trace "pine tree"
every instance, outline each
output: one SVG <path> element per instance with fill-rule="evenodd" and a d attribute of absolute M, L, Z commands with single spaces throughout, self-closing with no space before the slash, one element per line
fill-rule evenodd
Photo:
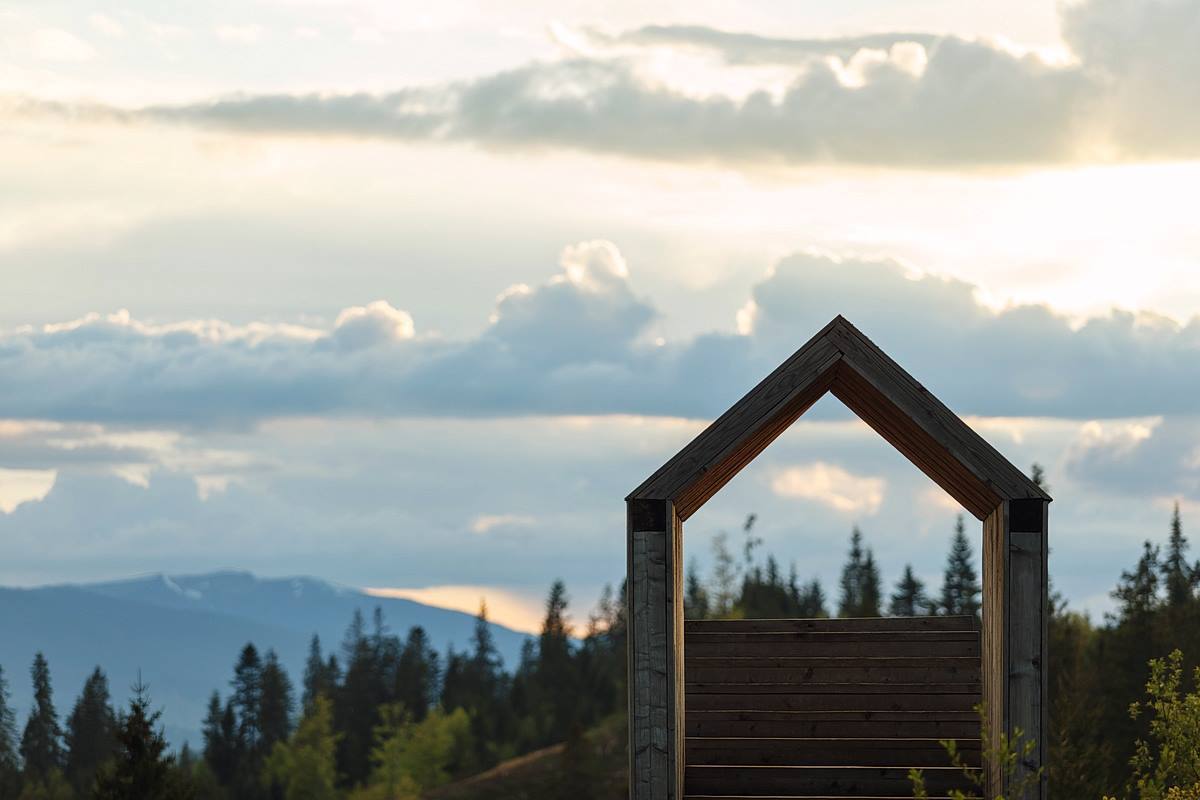
<path fill-rule="evenodd" d="M 1200 581 L 1200 568 L 1189 564 L 1186 559 L 1186 554 L 1189 544 L 1183 532 L 1179 505 L 1176 501 L 1171 521 L 1169 538 L 1165 556 L 1160 565 L 1161 574 L 1166 593 L 1167 605 L 1172 608 L 1180 608 L 1193 598 L 1197 586 Z"/>
<path fill-rule="evenodd" d="M 128 712 L 122 715 L 117 730 L 118 749 L 115 760 L 102 769 L 96 781 L 95 800 L 187 800 L 191 796 L 187 786 L 182 784 L 174 767 L 174 760 L 167 752 L 167 744 L 158 723 L 162 712 L 151 710 L 146 686 L 140 680 L 134 687 L 134 696 L 130 701 Z"/>
<path fill-rule="evenodd" d="M 309 654 L 306 662 L 303 680 L 302 706 L 305 711 L 310 707 L 317 696 L 322 694 L 331 698 L 336 686 L 336 676 L 330 673 L 330 662 L 326 662 L 323 658 L 319 636 L 314 634 L 310 641 Z"/>
<path fill-rule="evenodd" d="M 542 701 L 546 727 L 542 732 L 542 744 L 561 741 L 575 719 L 578 700 L 577 695 L 578 680 L 573 661 L 568 619 L 566 614 L 568 603 L 565 585 L 560 579 L 552 584 L 546 603 L 546 614 L 538 644 L 537 662 L 535 675 L 538 694 Z"/>
<path fill-rule="evenodd" d="M 708 595 L 699 577 L 697 561 L 693 558 L 689 565 L 685 584 L 684 607 L 685 619 L 706 619 L 709 614 L 709 602 Z"/>
<path fill-rule="evenodd" d="M 378 711 L 380 695 L 378 666 L 371 640 L 367 635 L 362 613 L 357 608 L 343 640 L 342 648 L 346 664 L 344 679 L 335 697 L 334 714 L 335 729 L 342 735 L 338 745 L 338 767 L 348 784 L 355 785 L 365 782 L 370 770 L 369 754 L 374 729 L 378 722 Z"/>
<path fill-rule="evenodd" d="M 82 691 L 67 721 L 65 739 L 67 750 L 65 776 L 80 797 L 85 796 L 90 789 L 99 768 L 113 756 L 116 750 L 116 716 L 110 704 L 110 694 L 107 678 L 100 668 L 96 667 L 85 683 Z"/>
<path fill-rule="evenodd" d="M 61 769 L 63 762 L 61 740 L 62 735 L 53 701 L 51 682 L 48 664 L 40 650 L 35 656 L 31 671 L 34 693 L 34 704 L 23 733 L 20 746 L 20 752 L 24 766 L 25 777 L 44 782 L 53 771 Z"/>
<path fill-rule="evenodd" d="M 19 780 L 19 762 L 15 716 L 10 704 L 10 697 L 3 669 L 0 666 L 0 797 L 8 797 L 17 795 Z"/>
<path fill-rule="evenodd" d="M 797 611 L 797 615 L 802 618 L 825 618 L 829 617 L 825 593 L 819 579 L 814 578 L 800 590 Z"/>
<path fill-rule="evenodd" d="M 232 786 L 238 767 L 238 757 L 236 717 L 231 704 L 222 705 L 219 695 L 215 690 L 210 697 L 207 713 L 203 723 L 204 751 L 204 760 L 219 784 L 223 786 Z"/>
<path fill-rule="evenodd" d="M 839 617 L 876 617 L 880 615 L 881 597 L 882 593 L 879 572 L 872 553 L 869 549 L 863 551 L 861 531 L 855 526 L 852 530 L 850 551 L 841 576 L 841 596 L 839 604 Z"/>
<path fill-rule="evenodd" d="M 1143 546 L 1143 552 L 1133 572 L 1123 571 L 1117 587 L 1111 594 L 1119 602 L 1118 619 L 1123 621 L 1140 620 L 1156 610 L 1160 603 L 1158 595 L 1158 584 L 1160 568 L 1158 547 L 1153 545 L 1147 539 Z"/>
<path fill-rule="evenodd" d="M 441 671 L 437 654 L 433 649 L 427 634 L 421 626 L 414 626 L 409 631 L 399 661 L 393 694 L 405 707 L 415 720 L 421 721 L 436 702 Z"/>
<path fill-rule="evenodd" d="M 903 617 L 911 617 L 926 614 L 929 608 L 930 602 L 925 593 L 924 584 L 915 575 L 910 564 L 906 564 L 903 575 L 896 587 L 896 592 L 892 595 L 889 610 L 889 615 Z"/>
<path fill-rule="evenodd" d="M 232 689 L 231 702 L 238 719 L 239 749 L 247 755 L 257 754 L 262 733 L 262 727 L 260 715 L 262 692 L 262 663 L 256 647 L 249 642 L 243 649 L 235 666 L 235 673 L 231 685 Z"/>
<path fill-rule="evenodd" d="M 292 714 L 294 706 L 292 684 L 273 649 L 267 652 L 261 671 L 261 686 L 258 716 L 261 728 L 260 749 L 264 755 L 268 753 L 276 742 L 284 741 L 291 735 L 292 721 Z"/>
<path fill-rule="evenodd" d="M 712 616 L 719 618 L 727 617 L 732 611 L 737 595 L 739 572 L 736 561 L 728 546 L 728 534 L 721 532 L 714 537 L 712 544 L 714 559 L 712 586 Z"/>
<path fill-rule="evenodd" d="M 942 612 L 947 615 L 967 615 L 978 616 L 980 611 L 980 587 L 978 577 L 972 562 L 973 556 L 970 545 L 965 533 L 963 517 L 960 513 L 956 520 L 955 531 L 945 570 L 940 607 Z"/>

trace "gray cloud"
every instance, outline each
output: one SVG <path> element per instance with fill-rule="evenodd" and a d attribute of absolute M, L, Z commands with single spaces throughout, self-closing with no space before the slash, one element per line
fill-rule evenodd
<path fill-rule="evenodd" d="M 17 99 L 8 103 L 10 113 L 46 112 L 69 116 L 185 123 L 252 132 L 470 142 L 493 148 L 565 148 L 653 159 L 716 162 L 855 163 L 918 167 L 994 166 L 1198 157 L 1200 137 L 1200 0 L 1087 0 L 1062 11 L 1063 34 L 1075 61 L 1053 64 L 1034 53 L 1018 54 L 995 43 L 924 34 L 887 33 L 834 40 L 781 39 L 692 27 L 652 26 L 600 41 L 598 51 L 573 60 L 534 64 L 469 81 L 435 87 L 409 87 L 383 94 L 236 95 L 204 103 L 123 111 L 94 106 L 72 107 Z M 638 47 L 699 48 L 716 53 L 729 65 L 773 65 L 793 68 L 794 79 L 780 96 L 761 90 L 740 99 L 720 94 L 699 96 L 652 81 L 636 68 Z"/>
<path fill-rule="evenodd" d="M 172 427 L 245 427 L 267 418 L 310 415 L 391 416 L 490 416 L 622 413 L 702 417 L 715 416 L 837 313 L 845 314 L 958 411 L 966 414 L 1084 418 L 1196 413 L 1200 384 L 1200 318 L 1181 326 L 1165 318 L 1114 311 L 1079 325 L 1043 306 L 1021 305 L 996 312 L 980 304 L 970 283 L 934 276 L 910 277 L 899 263 L 801 254 L 782 260 L 756 288 L 743 316 L 748 335 L 713 333 L 677 343 L 651 340 L 657 308 L 635 293 L 624 260 L 611 243 L 593 240 L 564 250 L 561 272 L 538 287 L 513 287 L 499 297 L 489 325 L 473 339 L 449 340 L 420 334 L 407 314 L 382 301 L 345 310 L 332 326 L 319 328 L 273 323 L 237 325 L 212 320 L 150 325 L 123 313 L 38 328 L 23 328 L 0 335 L 0 368 L 8 386 L 0 398 L 0 418 L 116 423 Z"/>

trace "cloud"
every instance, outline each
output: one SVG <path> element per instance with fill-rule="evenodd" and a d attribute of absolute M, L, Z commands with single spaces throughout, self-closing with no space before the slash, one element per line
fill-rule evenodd
<path fill-rule="evenodd" d="M 529 515 L 511 514 L 480 514 L 473 519 L 469 527 L 472 533 L 481 534 L 486 534 L 496 528 L 515 527 L 526 527 L 532 525 L 536 522 L 535 518 Z"/>
<path fill-rule="evenodd" d="M 0 512 L 10 514 L 23 503 L 42 500 L 53 487 L 57 474 L 57 470 L 17 470 L 0 468 Z"/>
<path fill-rule="evenodd" d="M 34 56 L 48 61 L 69 62 L 81 62 L 91 60 L 95 54 L 94 48 L 85 41 L 69 31 L 57 28 L 40 28 L 32 33 L 31 49 Z"/>
<path fill-rule="evenodd" d="M 259 25 L 235 25 L 225 24 L 215 27 L 214 33 L 218 39 L 225 42 L 242 45 L 250 45 L 258 43 L 262 37 L 263 31 Z"/>
<path fill-rule="evenodd" d="M 13 110 L 209 126 L 245 132 L 471 142 L 491 148 L 563 148 L 651 159 L 742 164 L 757 162 L 804 164 L 848 163 L 933 168 L 1099 162 L 1200 157 L 1200 49 L 1194 45 L 1200 25 L 1200 0 L 1090 0 L 1065 7 L 1061 20 L 1068 53 L 1048 54 L 991 41 L 903 32 L 825 40 L 771 38 L 696 27 L 653 26 L 608 38 L 592 33 L 584 53 L 441 86 L 400 88 L 387 93 L 234 95 L 206 102 L 135 110 L 9 102 Z M 710 54 L 727 73 L 752 66 L 783 67 L 785 79 L 747 92 L 729 92 L 719 78 L 709 88 L 695 85 L 696 68 L 661 69 L 653 54 L 663 49 Z M 226 38 L 250 42 L 258 33 L 236 27 L 225 30 Z"/>
<path fill-rule="evenodd" d="M 817 462 L 807 466 L 790 467 L 779 471 L 771 481 L 771 488 L 777 495 L 802 499 L 823 504 L 840 512 L 870 516 L 878 512 L 884 500 L 886 481 L 882 478 L 856 475 L 837 465 Z"/>
<path fill-rule="evenodd" d="M 304 416 L 491 416 L 625 414 L 702 418 L 718 415 L 836 314 L 844 314 L 957 411 L 967 416 L 1042 416 L 1081 419 L 1191 414 L 1200 411 L 1200 317 L 1182 325 L 1163 317 L 1119 311 L 1077 322 L 1042 305 L 1016 305 L 996 311 L 979 302 L 977 287 L 959 280 L 919 274 L 894 261 L 801 253 L 782 259 L 754 289 L 738 323 L 741 334 L 713 333 L 671 342 L 654 335 L 660 311 L 635 291 L 629 265 L 613 243 L 594 239 L 564 249 L 558 272 L 537 286 L 515 285 L 499 295 L 487 326 L 476 336 L 455 341 L 419 331 L 410 314 L 383 300 L 344 309 L 330 326 L 259 321 L 240 325 L 218 320 L 147 322 L 125 311 L 0 333 L 0 367 L 10 387 L 0 398 L 0 419 L 132 424 L 167 429 L 251 426 L 269 418 Z"/>
<path fill-rule="evenodd" d="M 541 598 L 533 595 L 526 596 L 497 586 L 461 585 L 440 585 L 420 588 L 365 588 L 365 592 L 373 596 L 410 599 L 418 602 L 471 614 L 478 614 L 482 602 L 486 604 L 488 619 L 518 631 L 538 634 L 545 615 Z"/>

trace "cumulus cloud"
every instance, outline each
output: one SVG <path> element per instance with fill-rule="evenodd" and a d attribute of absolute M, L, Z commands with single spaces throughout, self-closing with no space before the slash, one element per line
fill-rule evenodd
<path fill-rule="evenodd" d="M 846 315 L 959 413 L 988 416 L 1047 416 L 1080 419 L 1195 414 L 1200 390 L 1200 317 L 1182 325 L 1163 317 L 1116 311 L 1078 323 L 1042 305 L 1018 305 L 996 311 L 980 303 L 974 285 L 913 270 L 897 262 L 802 253 L 781 260 L 755 288 L 738 321 L 739 334 L 710 333 L 685 341 L 651 341 L 658 309 L 635 292 L 630 267 L 611 241 L 586 241 L 564 249 L 558 271 L 539 285 L 511 287 L 499 295 L 487 326 L 475 337 L 454 341 L 421 334 L 408 313 L 382 301 L 345 309 L 331 326 L 260 323 L 237 325 L 213 319 L 153 324 L 124 312 L 0 333 L 0 365 L 9 388 L 0 398 L 0 418 L 81 423 L 125 423 L 163 427 L 248 426 L 268 418 L 313 415 L 388 416 L 481 416 L 611 414 L 711 417 L 718 414 L 836 314 Z"/>
<path fill-rule="evenodd" d="M 38 110 L 122 120 L 161 120 L 255 132 L 474 142 L 488 147 L 519 148 L 557 147 L 656 159 L 723 162 L 856 163 L 922 167 L 1064 163 L 1198 157 L 1200 148 L 1200 47 L 1200 0 L 1086 0 L 1063 9 L 1062 28 L 1069 54 L 1049 55 L 996 42 L 904 32 L 825 40 L 781 39 L 692 27 L 652 26 L 609 38 L 592 32 L 587 46 L 568 59 L 541 63 L 443 86 L 401 88 L 390 93 L 238 95 L 203 103 L 125 111 L 9 102 L 10 108 L 26 113 Z M 686 86 L 688 75 L 655 72 L 649 52 L 663 47 L 708 53 L 729 69 L 761 64 L 790 69 L 785 84 L 737 94 Z"/>
<path fill-rule="evenodd" d="M 796 498 L 824 504 L 840 512 L 867 515 L 873 515 L 878 512 L 883 503 L 886 486 L 884 478 L 856 475 L 835 464 L 817 462 L 810 465 L 791 467 L 778 471 L 771 481 L 771 489 L 780 496 Z"/>

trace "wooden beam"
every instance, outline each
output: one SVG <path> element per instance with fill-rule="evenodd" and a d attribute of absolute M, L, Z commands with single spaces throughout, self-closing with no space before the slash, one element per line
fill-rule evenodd
<path fill-rule="evenodd" d="M 1047 672 L 1045 668 L 1048 646 L 1048 503 L 1039 499 L 1004 500 L 984 523 L 984 696 L 989 716 L 987 723 L 993 747 L 1003 733 L 1018 749 L 1028 740 L 1037 744 L 1029 758 L 1019 761 L 1015 775 L 1007 776 L 994 769 L 989 774 L 990 792 L 1017 800 L 1044 800 L 1048 797 L 1045 771 L 1049 732 Z M 1012 795 L 1011 779 L 1019 781 L 1041 769 L 1042 779 L 1020 797 Z"/>
<path fill-rule="evenodd" d="M 632 500 L 627 502 L 628 566 L 628 673 L 630 742 L 629 755 L 629 800 L 683 800 L 684 736 L 682 525 L 670 500 Z"/>

